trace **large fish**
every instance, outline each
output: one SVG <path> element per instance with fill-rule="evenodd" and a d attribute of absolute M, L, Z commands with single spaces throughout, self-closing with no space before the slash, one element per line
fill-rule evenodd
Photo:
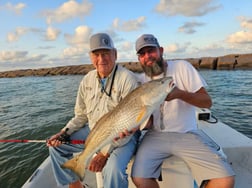
<path fill-rule="evenodd" d="M 115 138 L 118 137 L 120 132 L 127 130 L 131 130 L 134 128 L 140 127 L 140 129 L 144 128 L 145 124 L 155 109 L 159 108 L 164 101 L 167 95 L 171 92 L 174 87 L 172 85 L 172 77 L 165 77 L 160 79 L 154 80 L 143 84 L 134 90 L 130 93 L 123 99 L 120 102 L 114 109 L 106 114 L 100 118 L 88 136 L 85 143 L 85 148 L 82 153 L 67 161 L 61 167 L 70 169 L 78 175 L 81 180 L 83 180 L 85 174 L 85 170 L 89 163 L 95 153 L 110 144 L 114 142 Z"/>

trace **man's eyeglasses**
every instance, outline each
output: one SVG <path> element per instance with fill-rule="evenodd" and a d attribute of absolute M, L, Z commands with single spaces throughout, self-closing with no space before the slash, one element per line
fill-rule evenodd
<path fill-rule="evenodd" d="M 140 58 L 145 56 L 146 53 L 151 54 L 156 52 L 157 48 L 155 47 L 151 47 L 149 48 L 148 48 L 141 50 L 137 53 L 138 57 L 140 57 Z"/>

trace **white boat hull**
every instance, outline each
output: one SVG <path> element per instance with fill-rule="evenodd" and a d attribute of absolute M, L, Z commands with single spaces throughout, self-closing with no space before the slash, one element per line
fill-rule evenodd
<path fill-rule="evenodd" d="M 198 125 L 200 129 L 201 129 L 220 146 L 226 155 L 229 162 L 232 166 L 236 174 L 236 179 L 235 188 L 252 188 L 252 139 L 249 138 L 226 125 L 220 122 L 213 124 L 203 121 L 198 121 Z M 172 157 L 167 159 L 162 166 L 162 175 L 163 181 L 159 181 L 160 188 L 195 188 L 198 186 L 194 184 L 194 181 L 189 170 L 184 162 L 178 158 Z M 47 187 L 54 188 L 58 188 L 55 181 L 52 170 L 50 162 L 50 158 L 47 158 L 39 167 L 27 181 L 23 186 L 23 188 L 43 188 Z M 101 188 L 97 187 L 97 183 L 95 173 L 89 172 L 86 177 L 88 182 L 92 183 L 88 187 Z M 129 187 L 131 188 L 135 187 L 129 177 Z M 128 174 L 130 174 L 129 170 L 131 169 L 132 161 L 128 165 Z M 63 186 L 62 188 L 69 186 Z"/>

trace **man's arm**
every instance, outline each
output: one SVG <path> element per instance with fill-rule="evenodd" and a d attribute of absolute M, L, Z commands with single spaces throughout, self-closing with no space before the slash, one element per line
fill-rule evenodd
<path fill-rule="evenodd" d="M 197 91 L 194 93 L 189 92 L 185 91 L 182 90 L 176 87 L 175 87 L 171 93 L 167 96 L 166 101 L 169 101 L 174 99 L 178 99 L 183 100 L 183 101 L 200 108 L 209 108 L 212 106 L 212 102 L 211 98 L 208 94 L 204 87 L 202 87 Z"/>

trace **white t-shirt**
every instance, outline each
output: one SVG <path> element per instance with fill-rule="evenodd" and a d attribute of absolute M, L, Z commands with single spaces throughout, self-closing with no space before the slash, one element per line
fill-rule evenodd
<path fill-rule="evenodd" d="M 160 129 L 161 122 L 160 109 L 158 109 L 153 113 L 154 123 L 154 127 L 153 125 L 154 130 L 158 131 L 167 132 L 175 132 L 184 133 L 193 130 L 197 129 L 197 125 L 195 113 L 195 107 L 179 99 L 175 99 L 171 101 L 165 101 L 163 107 L 163 121 L 164 129 Z M 198 72 L 189 62 L 182 60 L 177 60 L 175 61 L 167 61 L 167 69 L 166 76 L 171 76 L 173 79 L 175 84 L 179 89 L 184 90 L 188 92 L 194 92 L 198 91 L 202 87 L 208 86 L 204 80 Z M 152 80 L 144 74 L 140 74 L 140 81 L 145 82 Z"/>

